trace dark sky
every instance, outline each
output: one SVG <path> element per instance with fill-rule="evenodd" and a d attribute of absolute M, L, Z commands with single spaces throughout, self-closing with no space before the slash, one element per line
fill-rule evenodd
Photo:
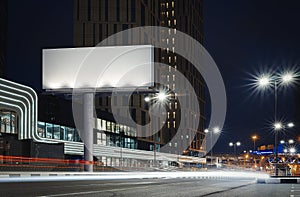
<path fill-rule="evenodd" d="M 228 98 L 228 108 L 224 131 L 215 149 L 222 153 L 224 146 L 228 148 L 229 141 L 239 141 L 244 145 L 239 149 L 247 149 L 251 148 L 251 143 L 250 136 L 255 133 L 259 135 L 261 139 L 257 143 L 273 142 L 274 137 L 269 126 L 274 119 L 274 94 L 271 93 L 263 95 L 251 95 L 252 91 L 246 86 L 249 82 L 247 79 L 251 78 L 250 74 L 271 70 L 277 72 L 297 67 L 300 68 L 300 2 L 296 0 L 288 0 L 284 1 L 274 0 L 204 0 L 205 6 L 204 12 L 205 20 L 204 21 L 205 33 L 204 45 L 216 62 L 220 69 L 224 79 Z M 295 121 L 295 99 L 294 94 L 295 86 L 290 88 L 280 89 L 278 103 L 278 116 L 282 118 L 286 121 Z M 287 131 L 281 136 L 288 138 L 294 135 L 291 131 Z M 298 128 L 294 128 L 295 133 Z"/>
<path fill-rule="evenodd" d="M 204 45 L 216 62 L 220 69 L 224 79 L 228 98 L 228 110 L 225 125 L 221 136 L 214 150 L 216 152 L 222 152 L 229 151 L 228 142 L 242 141 L 241 150 L 252 148 L 250 136 L 255 133 L 261 137 L 257 144 L 273 142 L 274 137 L 269 126 L 273 119 L 273 101 L 274 95 L 252 95 L 247 84 L 249 84 L 250 73 L 254 74 L 261 70 L 281 70 L 294 67 L 300 64 L 300 1 L 296 0 L 204 0 L 204 29 Z M 73 28 L 72 24 L 73 18 L 73 0 L 28 0 L 24 1 L 14 0 L 9 0 L 8 76 L 12 80 L 26 84 L 38 90 L 41 90 L 41 48 L 72 47 L 73 37 Z M 287 121 L 296 121 L 294 116 L 295 110 L 295 98 L 293 92 L 295 86 L 289 89 L 281 90 L 279 96 L 279 115 Z M 297 127 L 292 131 L 286 131 L 285 138 L 295 135 Z"/>
<path fill-rule="evenodd" d="M 7 73 L 9 78 L 40 90 L 42 81 L 41 76 L 41 66 L 42 48 L 72 47 L 73 41 L 73 0 L 28 0 L 24 1 L 14 0 L 8 0 L 8 5 L 9 9 L 8 16 L 8 62 Z"/>

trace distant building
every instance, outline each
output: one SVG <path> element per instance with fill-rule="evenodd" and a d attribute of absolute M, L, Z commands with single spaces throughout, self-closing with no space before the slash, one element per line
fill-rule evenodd
<path fill-rule="evenodd" d="M 258 150 L 262 151 L 263 150 L 273 150 L 274 149 L 274 145 L 273 144 L 270 144 L 266 145 L 262 145 L 258 147 Z"/>
<path fill-rule="evenodd" d="M 0 78 L 2 75 L 2 77 L 4 76 L 7 63 L 7 37 L 8 19 L 8 0 L 0 0 Z"/>

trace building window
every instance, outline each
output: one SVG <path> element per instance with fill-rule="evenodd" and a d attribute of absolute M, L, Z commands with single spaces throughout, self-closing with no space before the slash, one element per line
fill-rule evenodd
<path fill-rule="evenodd" d="M 136 22 L 136 7 L 135 9 L 136 4 L 136 0 L 131 0 L 131 22 Z"/>
<path fill-rule="evenodd" d="M 146 15 L 145 10 L 145 5 L 144 7 L 143 3 L 141 3 L 141 26 L 145 26 L 145 13 Z"/>
<path fill-rule="evenodd" d="M 62 139 L 61 136 L 60 126 L 59 125 L 55 125 L 54 123 L 53 128 L 53 138 L 56 139 L 60 139 L 58 140 Z"/>
<path fill-rule="evenodd" d="M 105 0 L 105 21 L 108 21 L 108 0 Z"/>
<path fill-rule="evenodd" d="M 103 35 L 102 24 L 99 24 L 99 41 L 100 43 L 103 39 Z"/>
<path fill-rule="evenodd" d="M 91 0 L 88 0 L 88 19 L 86 20 L 91 21 Z"/>
<path fill-rule="evenodd" d="M 45 127 L 45 123 L 43 122 L 38 122 L 38 127 L 37 131 L 39 136 L 45 138 L 46 136 Z"/>
<path fill-rule="evenodd" d="M 120 0 L 117 0 L 117 4 L 116 9 L 117 7 L 117 14 L 116 12 L 117 16 L 117 20 L 119 23 L 120 19 Z"/>
<path fill-rule="evenodd" d="M 53 137 L 53 125 L 50 123 L 46 123 L 46 138 L 52 139 Z"/>

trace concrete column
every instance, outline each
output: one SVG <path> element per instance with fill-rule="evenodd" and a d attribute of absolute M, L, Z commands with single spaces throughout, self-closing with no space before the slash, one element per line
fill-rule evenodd
<path fill-rule="evenodd" d="M 93 133 L 94 119 L 93 115 L 94 103 L 94 94 L 92 93 L 84 93 L 83 98 L 83 122 L 84 126 L 83 127 L 84 131 L 83 131 L 84 151 L 84 158 L 87 163 L 84 166 L 84 171 L 91 172 L 93 171 L 93 163 L 92 165 L 93 159 Z"/>

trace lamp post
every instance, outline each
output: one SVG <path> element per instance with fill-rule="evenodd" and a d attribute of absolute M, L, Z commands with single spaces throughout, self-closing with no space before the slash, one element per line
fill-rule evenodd
<path fill-rule="evenodd" d="M 170 95 L 168 94 L 166 93 L 168 92 L 163 91 L 159 91 L 159 92 L 154 95 L 156 96 L 150 97 L 145 97 L 144 100 L 145 102 L 149 103 L 153 102 L 151 103 L 157 103 L 161 105 L 165 104 L 169 99 Z M 156 157 L 156 135 L 157 137 L 156 133 L 154 136 L 153 145 L 154 146 L 153 149 L 153 166 L 156 167 L 156 162 L 157 164 Z"/>
<path fill-rule="evenodd" d="M 231 142 L 229 144 L 230 147 L 234 147 L 234 153 L 236 160 L 237 158 L 237 152 L 236 154 L 237 150 L 236 152 L 237 147 L 241 145 L 241 144 L 239 141 L 235 143 Z"/>
<path fill-rule="evenodd" d="M 264 74 L 256 79 L 257 84 L 256 85 L 261 88 L 265 89 L 265 88 L 269 87 L 274 87 L 274 118 L 275 122 L 274 126 L 275 138 L 274 149 L 275 147 L 275 160 L 277 165 L 278 157 L 278 133 L 282 128 L 282 126 L 280 122 L 278 122 L 277 117 L 277 90 L 279 85 L 287 85 L 294 81 L 295 77 L 295 74 L 290 72 L 286 72 L 282 74 L 277 74 L 273 76 Z M 278 170 L 276 165 L 275 168 L 275 175 L 278 176 Z M 272 82 L 274 85 L 272 86 Z"/>
<path fill-rule="evenodd" d="M 253 141 L 254 145 L 253 146 L 253 150 L 257 150 L 256 149 L 255 143 L 258 138 L 257 135 L 255 135 L 251 137 Z"/>
<path fill-rule="evenodd" d="M 210 141 L 211 147 L 211 166 L 213 164 L 212 160 L 213 156 L 213 133 L 217 134 L 217 133 L 221 132 L 220 131 L 219 127 L 214 127 L 213 130 L 205 129 L 204 132 L 206 133 L 210 133 L 210 137 L 211 137 Z"/>
<path fill-rule="evenodd" d="M 256 149 L 255 143 L 258 138 L 257 135 L 254 135 L 250 138 L 252 138 L 254 144 L 253 147 L 253 151 L 257 150 Z M 256 167 L 256 159 L 254 154 L 253 153 L 254 163 L 255 169 Z"/>

